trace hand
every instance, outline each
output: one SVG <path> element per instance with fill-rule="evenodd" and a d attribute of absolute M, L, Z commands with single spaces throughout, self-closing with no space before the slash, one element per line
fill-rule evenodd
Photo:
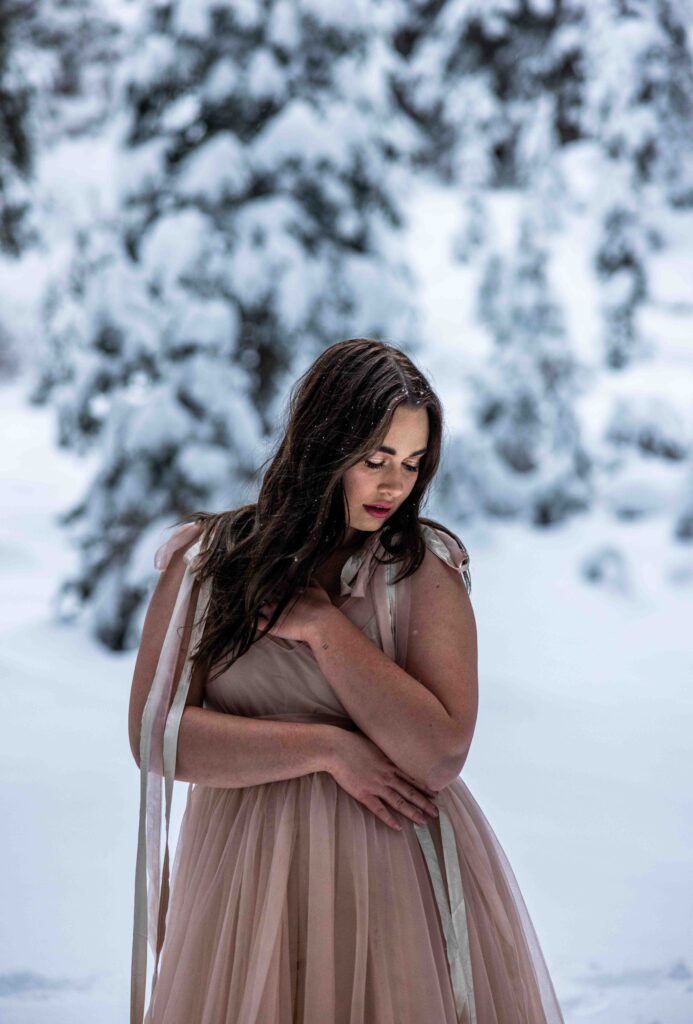
<path fill-rule="evenodd" d="M 419 783 L 393 763 L 375 743 L 363 733 L 339 729 L 340 735 L 336 737 L 335 746 L 326 769 L 344 790 L 364 805 L 389 826 L 396 830 L 401 830 L 400 820 L 391 808 L 420 825 L 428 821 L 424 812 L 437 817 L 437 809 L 433 801 L 437 792 Z"/>
<path fill-rule="evenodd" d="M 284 610 L 277 621 L 268 632 L 272 635 L 286 639 L 310 642 L 314 627 L 321 624 L 326 616 L 337 611 L 327 592 L 313 576 L 307 588 L 297 594 Z M 266 602 L 261 607 L 259 613 L 259 625 L 263 630 L 276 608 L 276 602 Z"/>

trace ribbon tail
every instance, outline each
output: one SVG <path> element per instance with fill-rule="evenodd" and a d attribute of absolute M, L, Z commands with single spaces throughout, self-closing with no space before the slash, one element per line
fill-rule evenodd
<path fill-rule="evenodd" d="M 165 822 L 164 863 L 161 890 L 161 898 L 158 915 L 156 949 L 152 991 L 157 980 L 160 955 L 164 943 L 168 905 L 170 876 L 169 867 L 169 836 L 173 789 L 175 776 L 178 736 L 180 723 L 185 706 L 192 676 L 192 661 L 187 657 L 179 684 L 166 721 L 163 744 L 164 785 L 165 797 Z M 211 594 L 211 578 L 207 577 L 201 583 L 197 601 L 197 607 L 199 614 L 193 624 L 189 645 L 189 651 L 194 651 L 203 633 L 205 620 Z"/>
<path fill-rule="evenodd" d="M 158 943 L 161 887 L 160 883 L 161 789 L 164 770 L 164 734 L 182 636 L 188 614 L 195 576 L 187 557 L 187 564 L 180 585 L 142 717 L 140 737 L 140 799 L 138 840 L 135 873 L 135 886 L 131 978 L 130 1024 L 143 1024 L 147 974 L 147 946 L 156 954 Z M 166 860 L 164 871 L 169 867 Z"/>
<path fill-rule="evenodd" d="M 448 815 L 444 808 L 439 808 L 439 815 L 447 885 L 450 898 L 449 905 L 446 897 L 441 870 L 428 826 L 413 825 L 426 860 L 442 922 L 454 996 L 458 1024 L 477 1024 L 477 1020 L 465 903 L 457 849 L 453 829 Z"/>

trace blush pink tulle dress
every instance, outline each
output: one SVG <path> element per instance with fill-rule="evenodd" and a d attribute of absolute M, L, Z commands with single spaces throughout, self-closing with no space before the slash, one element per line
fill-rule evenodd
<path fill-rule="evenodd" d="M 169 885 L 168 830 L 178 728 L 191 678 L 187 661 L 174 694 L 173 673 L 193 583 L 198 541 L 185 552 L 186 569 L 141 724 L 141 808 L 136 877 L 130 1024 L 409 1024 L 562 1024 L 563 1017 L 538 940 L 510 865 L 492 829 L 460 776 L 437 795 L 439 818 L 421 826 L 404 819 L 402 832 L 394 831 L 323 772 L 241 788 L 216 788 L 190 783 Z M 206 687 L 204 706 L 236 715 L 356 727 L 319 668 L 308 644 L 266 635 Z M 343 565 L 339 609 L 391 658 L 405 664 L 408 620 L 408 581 L 392 582 L 398 568 L 381 565 L 374 556 L 383 553 L 377 532 Z M 420 523 L 427 546 L 453 569 L 470 592 L 468 552 L 443 530 Z M 155 566 L 164 570 L 175 550 L 201 535 L 200 525 L 181 526 L 157 552 Z M 209 581 L 203 581 L 197 599 L 199 616 L 188 647 L 194 647 L 209 596 Z M 151 998 L 145 1014 L 148 942 L 155 957 Z M 165 837 L 163 867 L 160 858 L 162 783 L 165 796 Z"/>

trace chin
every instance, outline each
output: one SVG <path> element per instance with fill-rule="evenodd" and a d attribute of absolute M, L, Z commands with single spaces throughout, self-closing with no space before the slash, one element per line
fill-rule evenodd
<path fill-rule="evenodd" d="M 392 516 L 385 517 L 383 520 L 378 520 L 370 516 L 366 513 L 364 513 L 364 519 L 365 525 L 362 527 L 360 526 L 356 528 L 370 531 L 369 532 L 380 529 Z"/>

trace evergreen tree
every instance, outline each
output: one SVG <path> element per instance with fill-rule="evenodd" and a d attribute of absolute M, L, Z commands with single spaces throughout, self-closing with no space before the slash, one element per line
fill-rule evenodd
<path fill-rule="evenodd" d="M 64 236 L 70 187 L 64 175 L 51 173 L 51 160 L 62 142 L 101 126 L 107 110 L 113 70 L 122 37 L 118 6 L 112 14 L 106 0 L 10 0 L 0 6 L 0 258 L 7 262 L 9 274 L 0 274 L 0 375 L 18 371 L 22 362 L 32 358 L 32 340 L 38 332 L 30 327 L 13 290 L 14 282 L 22 276 L 22 259 L 31 259 L 32 275 L 41 277 L 40 266 L 51 263 L 53 248 Z"/>
<path fill-rule="evenodd" d="M 493 356 L 470 380 L 461 381 L 461 405 L 468 408 L 467 424 L 451 438 L 439 484 L 446 501 L 463 517 L 485 512 L 501 517 L 522 517 L 541 525 L 554 523 L 589 504 L 590 460 L 581 441 L 576 404 L 579 377 L 559 300 L 552 292 L 548 276 L 549 236 L 561 228 L 567 189 L 556 154 L 581 136 L 585 10 L 579 1 L 492 0 L 487 4 L 470 4 L 462 0 L 401 3 L 396 43 L 399 55 L 394 92 L 418 130 L 411 163 L 460 188 L 462 222 L 453 239 L 454 259 L 480 267 L 476 315 L 492 336 Z M 494 197 L 502 195 L 504 204 L 511 195 L 533 212 L 523 218 L 514 250 L 493 233 Z"/>
<path fill-rule="evenodd" d="M 548 253 L 541 241 L 542 234 L 532 214 L 525 214 L 521 220 L 515 251 L 509 255 L 496 253 L 488 257 L 479 296 L 479 317 L 491 333 L 493 348 L 485 369 L 471 378 L 469 400 L 474 429 L 455 439 L 444 486 L 452 501 L 468 507 L 471 495 L 484 511 L 500 517 L 520 517 L 540 527 L 553 524 L 590 505 L 591 464 L 581 440 L 575 405 L 582 383 L 580 370 L 572 355 L 559 304 L 554 300 L 547 270 Z"/>
<path fill-rule="evenodd" d="M 690 206 L 693 202 L 693 162 L 690 157 L 690 138 L 693 119 L 693 72 L 691 36 L 693 13 L 689 4 L 673 0 L 594 0 L 584 6 L 587 23 L 585 58 L 586 81 L 582 111 L 582 136 L 598 140 L 603 153 L 614 165 L 623 164 L 627 169 L 632 185 L 654 185 L 673 206 Z"/>
<path fill-rule="evenodd" d="M 690 443 L 686 478 L 683 496 L 678 510 L 673 532 L 675 537 L 679 540 L 689 543 L 693 542 L 693 443 Z"/>
<path fill-rule="evenodd" d="M 127 1 L 114 3 L 110 0 L 35 0 L 31 36 L 35 60 L 40 62 L 41 72 L 37 76 L 36 100 L 39 149 L 46 150 L 66 138 L 101 133 L 105 119 L 110 116 L 114 93 L 116 71 L 126 44 L 126 33 L 130 18 Z"/>
<path fill-rule="evenodd" d="M 84 499 L 66 515 L 81 548 L 82 566 L 64 590 L 73 607 L 90 604 L 96 634 L 112 649 L 132 646 L 138 638 L 143 599 L 151 584 L 151 569 L 137 552 L 150 553 L 161 528 L 194 507 L 230 507 L 246 500 L 264 439 L 270 436 L 288 384 L 322 346 L 354 332 L 393 336 L 406 345 L 415 331 L 410 278 L 395 246 L 404 216 L 397 197 L 405 192 L 397 161 L 403 141 L 386 90 L 389 57 L 374 9 L 321 8 L 310 1 L 196 2 L 150 2 L 122 70 L 121 150 L 117 163 L 120 190 L 115 216 L 80 229 L 69 271 L 53 285 L 45 305 L 50 352 L 36 390 L 36 401 L 52 398 L 58 409 L 60 443 L 77 451 L 100 450 L 101 465 Z"/>
<path fill-rule="evenodd" d="M 468 187 L 516 187 L 534 184 L 536 168 L 546 158 L 545 146 L 560 147 L 579 137 L 582 94 L 582 63 L 584 4 L 574 0 L 491 0 L 483 4 L 457 0 L 400 0 L 394 31 L 394 43 L 400 58 L 393 75 L 393 88 L 402 108 L 419 131 L 411 156 L 415 165 L 430 168 L 444 181 Z"/>
<path fill-rule="evenodd" d="M 639 314 L 648 297 L 649 257 L 663 242 L 655 227 L 666 207 L 684 208 L 693 206 L 693 161 L 690 155 L 690 140 L 693 135 L 693 56 L 691 52 L 691 12 L 683 5 L 666 0 L 651 3 L 617 0 L 596 0 L 586 6 L 587 28 L 585 54 L 586 84 L 582 109 L 582 134 L 598 143 L 600 157 L 597 211 L 601 221 L 594 263 L 603 287 L 603 348 L 606 365 L 619 370 L 648 353 L 639 325 Z"/>
<path fill-rule="evenodd" d="M 32 205 L 32 181 L 39 152 L 67 133 L 83 131 L 103 118 L 108 97 L 113 65 L 118 56 L 121 26 L 108 12 L 104 0 L 3 0 L 0 10 L 0 252 L 18 258 L 27 246 L 38 241 L 39 231 Z"/>
<path fill-rule="evenodd" d="M 689 145 L 693 134 L 693 10 L 688 3 L 660 0 L 651 3 L 617 0 L 598 0 L 587 7 L 590 30 L 586 60 L 587 82 L 583 118 L 585 134 L 599 141 L 597 208 L 600 224 L 594 260 L 602 291 L 603 340 L 602 349 L 607 367 L 623 371 L 636 360 L 654 362 L 659 354 L 652 340 L 643 335 L 643 314 L 651 300 L 651 258 L 667 246 L 666 226 L 693 208 L 693 163 Z M 690 464 L 691 438 L 685 426 L 688 408 L 676 405 L 675 395 L 657 394 L 656 384 L 648 394 L 617 396 L 604 436 L 607 463 L 624 476 L 626 497 L 618 505 L 637 515 L 661 509 L 663 500 L 656 497 L 657 488 L 646 486 L 653 458 L 658 460 L 663 472 Z M 675 538 L 690 540 L 690 502 L 684 495 L 672 526 Z M 629 472 L 638 483 L 628 488 Z"/>
<path fill-rule="evenodd" d="M 658 244 L 655 232 L 649 232 L 630 192 L 620 193 L 606 185 L 609 190 L 609 199 L 602 214 L 598 244 L 595 255 L 595 267 L 601 280 L 603 337 L 602 341 L 605 363 L 611 369 L 622 369 L 634 359 L 646 355 L 647 349 L 639 325 L 639 315 L 648 296 L 648 258 L 654 245 Z"/>
<path fill-rule="evenodd" d="M 33 89 L 24 57 L 24 49 L 34 6 L 30 0 L 5 0 L 0 9 L 0 252 L 17 257 L 28 244 L 35 239 L 35 230 L 29 222 L 30 183 L 34 154 L 31 124 L 31 109 Z"/>
<path fill-rule="evenodd" d="M 623 370 L 635 360 L 656 359 L 656 350 L 642 332 L 643 311 L 651 296 L 650 264 L 653 253 L 668 244 L 661 227 L 667 208 L 688 209 L 693 197 L 690 140 L 693 136 L 692 10 L 689 5 L 667 0 L 494 0 L 484 5 L 458 0 L 416 0 L 399 4 L 394 38 L 399 57 L 393 91 L 417 131 L 411 161 L 460 188 L 462 224 L 453 241 L 455 258 L 473 267 L 489 251 L 498 251 L 489 264 L 502 281 L 522 281 L 527 272 L 525 254 L 503 254 L 501 237 L 493 238 L 494 212 L 514 194 L 542 196 L 543 224 L 534 223 L 535 242 L 542 250 L 564 230 L 575 231 L 569 215 L 578 203 L 595 226 L 581 234 L 596 277 L 603 365 L 609 370 Z M 510 401 L 497 406 L 494 397 L 504 391 L 502 363 L 498 363 L 485 410 L 483 400 L 466 436 L 455 440 L 448 479 L 466 476 L 464 452 L 474 461 L 477 427 L 499 414 L 508 435 L 495 443 L 510 465 L 535 466 L 537 458 L 547 457 L 547 477 L 555 473 L 552 444 L 528 454 L 533 413 L 509 415 Z M 504 474 L 498 481 L 484 480 L 484 462 L 454 506 L 472 515 L 477 503 L 505 514 L 524 507 L 517 476 L 511 497 Z M 607 428 L 588 461 L 612 465 L 612 432 Z M 479 303 L 482 320 L 496 299 L 488 272 L 481 276 Z M 523 324 L 508 317 L 507 336 L 518 333 L 518 353 L 526 348 Z M 570 174 L 571 146 L 582 161 L 576 196 Z M 569 404 L 565 421 L 577 421 L 569 387 L 561 395 Z M 574 481 L 576 493 L 585 494 L 580 474 Z M 506 386 L 512 394 L 517 380 L 512 376 Z M 501 337 L 497 323 L 491 328 L 495 339 Z M 489 492 L 501 497 L 488 503 Z M 542 394 L 538 379 L 533 394 Z M 535 469 L 524 480 L 538 478 Z"/>

